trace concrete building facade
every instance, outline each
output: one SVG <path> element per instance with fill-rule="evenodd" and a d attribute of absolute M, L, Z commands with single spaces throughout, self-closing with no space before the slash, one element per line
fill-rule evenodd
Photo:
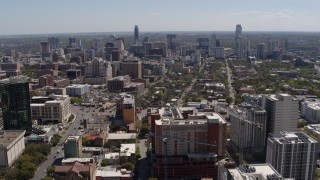
<path fill-rule="evenodd" d="M 265 109 L 267 112 L 267 134 L 272 133 L 275 135 L 280 135 L 278 134 L 282 131 L 296 131 L 297 129 L 297 121 L 299 113 L 298 109 L 299 105 L 299 104 L 298 100 L 292 97 L 291 95 L 287 94 L 282 94 L 278 93 L 276 94 L 270 95 L 266 97 L 265 105 Z"/>
<path fill-rule="evenodd" d="M 293 178 L 296 180 L 310 180 L 314 179 L 314 175 L 316 167 L 317 154 L 318 150 L 318 142 L 302 132 L 282 132 L 279 136 L 273 137 L 268 138 L 267 143 L 267 151 L 266 162 L 271 164 L 284 178 Z"/>
<path fill-rule="evenodd" d="M 41 121 L 41 123 L 45 123 L 49 122 L 54 123 L 65 123 L 69 120 L 68 119 L 71 114 L 70 104 L 70 100 L 69 96 L 56 95 L 52 95 L 48 97 L 36 96 L 32 97 L 31 104 L 31 115 L 32 119 L 36 119 Z"/>
<path fill-rule="evenodd" d="M 3 131 L 0 131 L 0 167 L 3 168 L 9 168 L 14 162 L 23 152 L 25 148 L 25 144 L 24 137 L 26 131 L 22 130 L 7 130 Z"/>

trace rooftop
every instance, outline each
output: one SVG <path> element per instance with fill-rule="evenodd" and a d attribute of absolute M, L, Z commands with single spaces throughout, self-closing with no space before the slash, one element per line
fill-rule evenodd
<path fill-rule="evenodd" d="M 281 132 L 281 133 L 280 137 L 274 137 L 272 138 L 280 144 L 290 144 L 307 143 L 316 143 L 318 142 L 306 134 L 302 132 Z"/>
<path fill-rule="evenodd" d="M 105 155 L 105 159 L 119 159 L 119 153 L 106 153 Z"/>
<path fill-rule="evenodd" d="M 130 155 L 135 154 L 136 148 L 136 144 L 121 144 L 120 151 L 120 155 L 123 156 L 132 156 Z"/>
<path fill-rule="evenodd" d="M 80 88 L 89 86 L 90 88 L 90 85 L 86 84 L 72 84 L 66 87 L 69 88 Z"/>
<path fill-rule="evenodd" d="M 77 162 L 84 163 L 93 162 L 93 158 L 67 158 L 62 160 L 62 164 L 69 163 Z"/>
<path fill-rule="evenodd" d="M 15 143 L 17 141 L 22 138 L 24 138 L 25 130 L 1 130 L 0 133 L 0 148 L 5 148 L 10 149 Z"/>
<path fill-rule="evenodd" d="M 267 180 L 271 175 L 275 178 L 282 178 L 282 177 L 274 168 L 271 164 L 265 163 L 267 164 L 251 164 L 241 165 L 237 168 L 232 169 L 228 169 L 229 172 L 233 178 L 233 179 L 240 180 Z"/>
<path fill-rule="evenodd" d="M 19 76 L 12 76 L 12 77 L 0 80 L 0 83 L 4 84 L 8 84 L 23 83 L 28 82 L 28 77 L 21 75 Z"/>
<path fill-rule="evenodd" d="M 116 140 L 131 139 L 135 139 L 136 137 L 136 133 L 109 133 L 108 135 L 108 139 L 111 140 Z"/>
<path fill-rule="evenodd" d="M 66 139 L 69 140 L 79 140 L 80 138 L 80 136 L 70 136 Z"/>
<path fill-rule="evenodd" d="M 117 170 L 117 168 L 114 168 L 109 166 L 108 168 L 108 166 L 103 168 L 102 167 L 98 169 L 97 169 L 96 173 L 96 177 L 109 178 L 113 178 L 126 177 L 130 177 L 132 176 L 132 172 L 125 169 Z"/>

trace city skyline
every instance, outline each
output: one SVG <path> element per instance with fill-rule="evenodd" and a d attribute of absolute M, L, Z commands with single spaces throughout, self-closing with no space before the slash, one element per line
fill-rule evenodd
<path fill-rule="evenodd" d="M 93 3 L 92 1 L 78 0 L 63 1 L 58 0 L 54 3 L 37 0 L 29 1 L 4 0 L 1 5 L 0 10 L 3 14 L 0 17 L 2 24 L 0 31 L 0 35 L 27 34 L 66 33 L 95 32 L 112 32 L 123 31 L 128 32 L 133 30 L 134 25 L 139 25 L 141 32 L 154 31 L 234 31 L 236 24 L 242 24 L 243 31 L 320 31 L 320 14 L 317 12 L 320 2 L 316 0 L 272 0 L 259 2 L 252 0 L 239 1 L 235 0 L 228 0 L 223 3 L 218 1 L 206 0 L 176 0 L 172 1 L 166 0 L 161 1 L 147 0 L 142 0 L 132 1 L 126 0 L 120 1 L 106 1 L 98 0 Z"/>

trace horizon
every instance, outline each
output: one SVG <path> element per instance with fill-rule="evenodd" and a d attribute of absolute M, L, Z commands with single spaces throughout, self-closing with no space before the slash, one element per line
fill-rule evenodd
<path fill-rule="evenodd" d="M 20 34 L 0 34 L 0 37 L 11 36 L 43 36 L 66 35 L 76 35 L 95 34 L 116 34 L 114 33 L 123 34 L 133 34 L 134 31 L 133 30 L 131 31 L 117 31 L 93 32 L 66 32 L 46 33 L 40 33 Z M 223 31 L 217 31 L 211 30 L 213 31 L 208 30 L 188 31 L 182 31 L 176 30 L 178 31 L 139 31 L 140 35 L 142 35 L 150 33 L 219 33 L 233 33 L 236 31 L 227 31 L 229 30 Z M 320 33 L 320 31 L 243 31 L 242 33 L 244 34 L 257 33 Z"/>
<path fill-rule="evenodd" d="M 320 1 L 314 0 L 270 0 L 266 1 L 246 0 L 241 1 L 235 0 L 227 0 L 222 3 L 215 0 L 164 0 L 160 2 L 153 0 L 140 0 L 132 1 L 128 0 L 116 1 L 111 0 L 109 1 L 97 0 L 93 2 L 84 0 L 72 0 L 66 1 L 58 0 L 51 2 L 36 0 L 29 1 L 3 0 L 0 7 L 2 27 L 0 30 L 0 35 L 44 34 L 90 32 L 132 32 L 137 23 L 141 32 L 182 31 L 235 31 L 235 24 L 242 24 L 243 32 L 254 31 L 278 31 L 311 32 L 316 32 L 320 31 L 320 15 L 317 7 L 320 7 Z"/>

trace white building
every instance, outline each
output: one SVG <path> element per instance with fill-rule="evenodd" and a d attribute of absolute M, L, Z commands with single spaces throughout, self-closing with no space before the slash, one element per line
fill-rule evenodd
<path fill-rule="evenodd" d="M 269 180 L 276 179 L 281 180 L 279 179 L 284 180 L 281 174 L 275 169 L 274 168 L 271 164 L 267 163 L 265 164 L 248 164 L 240 165 L 239 167 L 231 169 L 227 169 L 221 173 L 219 175 L 219 179 L 222 180 Z"/>
<path fill-rule="evenodd" d="M 106 153 L 105 156 L 106 161 L 107 159 L 108 164 L 119 164 L 120 162 L 120 154 L 117 152 L 113 153 Z"/>
<path fill-rule="evenodd" d="M 306 132 L 307 132 L 311 134 L 315 137 L 320 139 L 320 124 L 312 124 L 310 125 L 309 125 L 304 128 Z"/>
<path fill-rule="evenodd" d="M 299 103 L 297 99 L 293 98 L 291 95 L 287 94 L 278 93 L 276 94 L 270 95 L 266 97 L 265 102 L 265 109 L 267 112 L 267 133 L 273 133 L 274 135 L 278 135 L 282 131 L 296 131 L 297 129 L 297 121 L 299 113 L 298 106 L 299 108 Z"/>
<path fill-rule="evenodd" d="M 72 96 L 81 96 L 89 92 L 90 92 L 91 88 L 91 85 L 85 84 L 74 84 L 70 85 L 66 87 L 66 91 L 67 95 Z"/>
<path fill-rule="evenodd" d="M 136 148 L 136 144 L 121 144 L 120 151 L 120 156 L 129 157 L 135 154 Z"/>
<path fill-rule="evenodd" d="M 293 178 L 296 180 L 310 180 L 314 179 L 314 175 L 316 167 L 316 163 L 318 150 L 318 142 L 302 132 L 283 132 L 278 136 L 268 138 L 267 143 L 267 147 L 266 162 L 271 164 L 284 178 Z"/>
<path fill-rule="evenodd" d="M 301 103 L 301 116 L 306 119 L 309 123 L 317 124 L 320 123 L 320 101 L 306 101 Z"/>
<path fill-rule="evenodd" d="M 85 77 L 112 77 L 112 70 L 110 62 L 105 61 L 100 58 L 97 58 L 92 61 L 90 61 L 86 62 L 85 75 Z"/>
<path fill-rule="evenodd" d="M 214 55 L 215 59 L 225 59 L 225 51 L 224 47 L 215 47 L 214 50 Z"/>
<path fill-rule="evenodd" d="M 7 168 L 11 166 L 14 162 L 23 152 L 25 148 L 25 146 L 24 135 L 26 131 L 22 130 L 6 130 L 4 131 L 0 131 L 0 167 L 3 168 Z"/>
<path fill-rule="evenodd" d="M 47 97 L 40 96 L 36 96 L 32 97 L 31 104 L 30 103 L 31 111 L 31 115 L 32 119 L 42 120 L 40 121 L 44 122 L 63 123 L 67 122 L 69 117 L 71 114 L 70 104 L 70 100 L 69 96 L 65 95 L 66 96 L 60 95 L 51 95 Z"/>

